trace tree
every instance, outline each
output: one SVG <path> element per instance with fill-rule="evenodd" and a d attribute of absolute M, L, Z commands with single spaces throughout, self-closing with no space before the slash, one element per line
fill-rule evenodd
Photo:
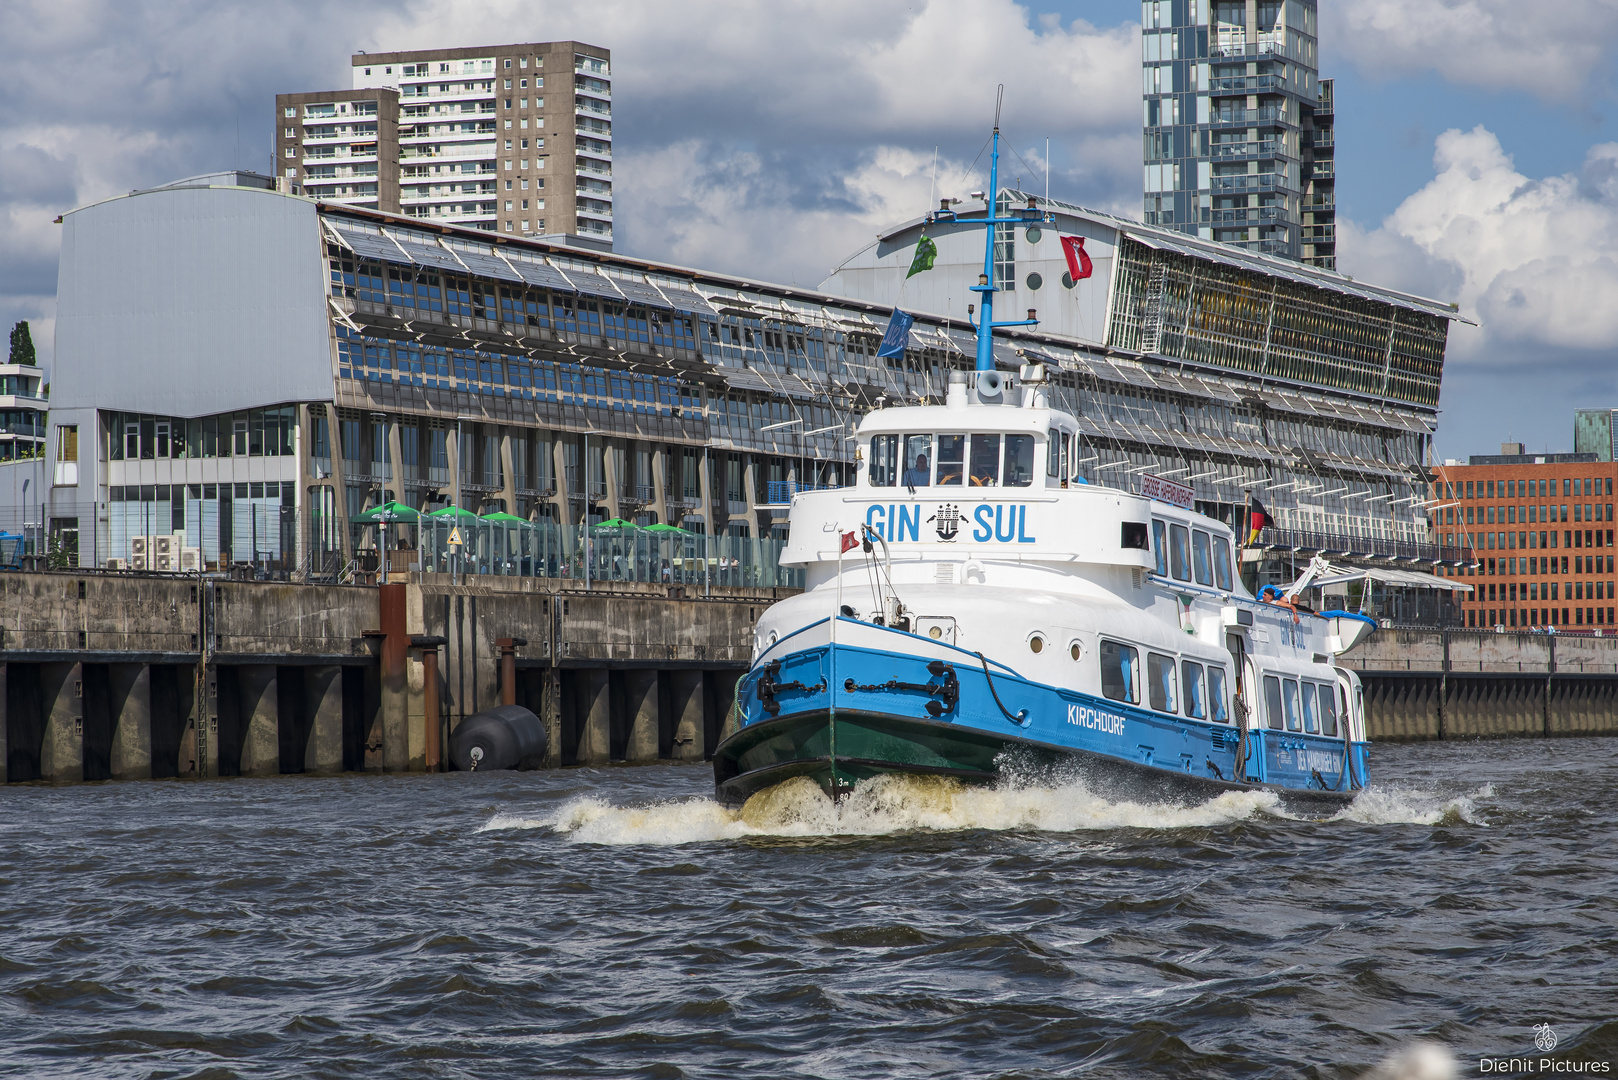
<path fill-rule="evenodd" d="M 10 333 L 10 342 L 9 363 L 16 364 L 35 365 L 37 361 L 35 347 L 32 340 L 28 321 L 20 321 L 15 324 Z"/>

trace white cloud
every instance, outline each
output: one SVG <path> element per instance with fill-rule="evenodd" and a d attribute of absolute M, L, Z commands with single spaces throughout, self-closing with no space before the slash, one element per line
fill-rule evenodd
<path fill-rule="evenodd" d="M 1618 38 L 1618 7 L 1609 0 L 1542 0 L 1529 6 L 1519 0 L 1368 0 L 1356 3 L 1320 5 L 1321 41 L 1329 54 L 1344 56 L 1365 72 L 1393 76 L 1433 70 L 1451 82 L 1491 89 L 1511 88 L 1526 91 L 1548 101 L 1575 101 L 1596 81 L 1603 79 Z"/>
<path fill-rule="evenodd" d="M 1434 159 L 1436 175 L 1373 231 L 1346 228 L 1340 246 L 1343 268 L 1356 276 L 1454 300 L 1481 325 L 1475 329 L 1459 327 L 1452 336 L 1452 356 L 1463 361 L 1499 362 L 1522 356 L 1523 350 L 1554 350 L 1565 359 L 1581 354 L 1607 364 L 1618 332 L 1618 186 L 1618 143 L 1594 146 L 1581 173 L 1533 180 L 1519 172 L 1495 135 L 1480 126 L 1469 132 L 1451 130 L 1438 137 Z"/>

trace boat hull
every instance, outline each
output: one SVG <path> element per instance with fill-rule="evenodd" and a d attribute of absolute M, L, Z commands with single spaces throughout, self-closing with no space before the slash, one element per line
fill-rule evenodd
<path fill-rule="evenodd" d="M 869 712 L 822 710 L 796 713 L 752 724 L 735 732 L 717 747 L 714 756 L 716 798 L 728 805 L 738 805 L 757 792 L 796 777 L 808 777 L 835 800 L 849 794 L 860 782 L 885 774 L 951 777 L 969 784 L 991 784 L 1014 776 L 1022 780 L 1060 782 L 1080 776 L 1092 792 L 1118 801 L 1205 800 L 1230 791 L 1268 791 L 1277 794 L 1289 810 L 1309 814 L 1332 813 L 1346 805 L 1358 791 L 1301 790 L 1274 785 L 1221 780 L 1133 762 L 1090 751 L 990 733 L 931 720 Z"/>
<path fill-rule="evenodd" d="M 758 791 L 798 776 L 810 777 L 833 798 L 841 798 L 863 780 L 888 773 L 952 777 L 975 785 L 1005 780 L 1060 783 L 1078 771 L 1091 789 L 1112 799 L 1210 798 L 1226 791 L 1271 791 L 1291 809 L 1332 812 L 1354 798 L 1365 774 L 1365 744 L 1291 731 L 1251 730 L 1244 735 L 1234 725 L 1189 720 L 1031 680 L 973 654 L 868 625 L 857 629 L 839 620 L 841 637 L 862 636 L 859 643 L 826 640 L 824 625 L 809 628 L 787 647 L 765 655 L 738 687 L 737 726 L 714 750 L 716 796 L 725 803 L 739 804 Z"/>

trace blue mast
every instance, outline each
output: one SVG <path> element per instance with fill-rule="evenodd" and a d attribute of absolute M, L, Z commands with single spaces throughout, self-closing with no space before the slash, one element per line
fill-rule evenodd
<path fill-rule="evenodd" d="M 1041 214 L 1034 199 L 1014 217 L 998 217 L 998 157 L 1000 102 L 1003 92 L 1003 84 L 998 90 L 995 124 L 993 130 L 989 184 L 985 194 L 986 208 L 984 217 L 961 218 L 947 208 L 949 199 L 927 217 L 928 223 L 945 221 L 961 225 L 982 225 L 985 231 L 985 242 L 983 270 L 976 285 L 971 286 L 971 291 L 980 294 L 982 311 L 975 329 L 977 334 L 976 372 L 994 371 L 992 333 L 996 328 L 1039 325 L 1033 308 L 1029 310 L 1029 319 L 1000 322 L 993 321 L 994 294 L 999 291 L 994 284 L 994 257 L 995 227 L 1001 224 L 1054 223 L 1054 216 L 1048 213 Z M 972 314 L 969 307 L 968 320 L 970 324 Z"/>

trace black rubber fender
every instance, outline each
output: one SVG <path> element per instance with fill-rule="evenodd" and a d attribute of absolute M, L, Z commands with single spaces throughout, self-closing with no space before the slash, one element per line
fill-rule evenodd
<path fill-rule="evenodd" d="M 449 735 L 449 760 L 453 768 L 461 771 L 524 770 L 542 767 L 548 746 L 548 733 L 539 718 L 528 709 L 514 705 L 501 705 L 465 718 Z"/>

